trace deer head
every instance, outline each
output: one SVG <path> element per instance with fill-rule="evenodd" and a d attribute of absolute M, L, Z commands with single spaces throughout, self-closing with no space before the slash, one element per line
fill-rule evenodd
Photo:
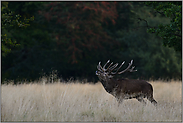
<path fill-rule="evenodd" d="M 97 66 L 98 71 L 96 71 L 96 75 L 98 76 L 100 80 L 106 81 L 112 78 L 117 74 L 121 74 L 128 71 L 130 72 L 134 72 L 138 70 L 132 70 L 136 67 L 134 65 L 131 69 L 130 67 L 132 66 L 133 60 L 131 60 L 131 61 L 126 69 L 120 72 L 118 72 L 121 67 L 122 67 L 125 62 L 126 61 L 122 62 L 122 64 L 117 68 L 116 68 L 118 65 L 118 63 L 117 63 L 113 65 L 113 61 L 107 68 L 105 68 L 110 61 L 109 59 L 102 68 L 101 63 L 100 61 L 99 64 Z"/>

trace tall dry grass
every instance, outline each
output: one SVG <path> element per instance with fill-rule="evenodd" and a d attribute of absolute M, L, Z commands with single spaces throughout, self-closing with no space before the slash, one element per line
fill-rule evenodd
<path fill-rule="evenodd" d="M 65 84 L 61 83 L 47 84 L 24 84 L 16 86 L 10 85 L 1 85 L 1 121 L 35 121 L 39 122 L 44 121 L 99 121 L 97 122 L 106 121 L 120 121 L 118 122 L 127 121 L 182 121 L 182 109 L 181 105 L 182 99 L 181 94 L 182 86 L 181 82 L 174 81 L 167 83 L 159 81 L 149 82 L 153 85 L 154 91 L 154 98 L 158 103 L 157 107 L 156 107 L 146 100 L 148 104 L 145 106 L 134 99 L 124 101 L 119 107 L 116 99 L 105 91 L 100 83 L 94 84 L 83 84 L 75 83 Z"/>

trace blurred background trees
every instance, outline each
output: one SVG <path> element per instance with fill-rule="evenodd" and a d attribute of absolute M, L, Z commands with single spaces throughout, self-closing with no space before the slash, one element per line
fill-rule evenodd
<path fill-rule="evenodd" d="M 161 16 L 170 18 L 170 23 L 166 24 L 159 24 L 158 27 L 152 27 L 148 29 L 148 31 L 154 33 L 159 36 L 163 39 L 163 44 L 166 46 L 172 47 L 177 51 L 182 52 L 182 17 L 182 11 L 181 13 L 182 7 L 182 3 L 180 2 L 146 2 L 147 5 L 152 7 L 153 9 L 154 7 L 155 12 L 161 15 Z"/>
<path fill-rule="evenodd" d="M 1 36 L 2 70 L 2 82 L 8 82 L 8 80 L 14 80 L 14 84 L 21 81 L 33 81 L 38 79 L 43 76 L 48 76 L 56 71 L 56 76 L 65 80 L 72 78 L 76 79 L 88 79 L 88 81 L 96 82 L 98 79 L 95 74 L 97 64 L 101 60 L 103 65 L 108 59 L 114 62 L 119 62 L 126 61 L 126 63 L 122 69 L 126 67 L 132 58 L 134 60 L 134 64 L 139 72 L 131 73 L 127 73 L 118 77 L 142 79 L 181 79 L 182 71 L 181 41 L 182 34 L 181 23 L 182 13 L 181 15 L 182 6 L 182 2 L 1 2 L 1 15 L 2 21 L 1 25 L 2 29 Z M 162 10 L 162 5 L 164 9 Z"/>

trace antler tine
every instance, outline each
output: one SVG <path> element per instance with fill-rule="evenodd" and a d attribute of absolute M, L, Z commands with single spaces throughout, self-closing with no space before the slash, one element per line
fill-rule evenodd
<path fill-rule="evenodd" d="M 105 67 L 110 61 L 109 59 L 103 67 L 104 70 L 106 70 Z"/>
<path fill-rule="evenodd" d="M 106 70 L 107 72 L 108 70 L 113 63 L 113 61 L 108 67 Z"/>
<path fill-rule="evenodd" d="M 100 67 L 98 66 L 100 65 L 97 65 L 97 69 L 101 71 Z"/>
<path fill-rule="evenodd" d="M 129 70 L 130 72 L 134 72 L 138 70 L 132 70 L 136 67 L 134 66 L 130 69 Z"/>
<path fill-rule="evenodd" d="M 132 59 L 130 64 L 129 62 L 129 66 L 124 70 L 120 72 L 117 73 L 119 74 L 124 73 L 124 72 L 128 71 L 132 72 L 131 71 L 133 72 L 134 67 L 131 68 L 133 69 L 129 69 L 131 66 L 133 62 L 133 61 Z"/>
<path fill-rule="evenodd" d="M 116 72 L 111 72 L 111 74 L 116 74 L 123 65 L 125 62 L 126 61 L 123 61 L 119 68 L 116 69 Z"/>
<path fill-rule="evenodd" d="M 118 63 L 115 64 L 111 67 L 109 69 L 109 73 L 115 69 L 118 65 Z"/>
<path fill-rule="evenodd" d="M 101 71 L 104 71 L 101 65 L 99 64 L 102 62 L 99 62 L 98 66 L 97 64 L 97 69 Z"/>

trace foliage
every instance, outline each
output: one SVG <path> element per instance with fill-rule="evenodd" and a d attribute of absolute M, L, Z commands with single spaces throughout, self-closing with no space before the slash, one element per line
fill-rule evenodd
<path fill-rule="evenodd" d="M 2 56 L 6 56 L 9 52 L 10 53 L 13 47 L 16 47 L 20 45 L 16 40 L 12 40 L 12 36 L 11 33 L 12 33 L 14 29 L 23 28 L 27 27 L 28 25 L 29 27 L 29 21 L 33 21 L 34 19 L 34 17 L 28 18 L 30 19 L 25 18 L 21 19 L 21 15 L 17 14 L 16 14 L 8 8 L 8 2 L 1 2 L 1 30 L 2 28 L 1 37 L 1 46 Z"/>
<path fill-rule="evenodd" d="M 79 79 L 88 79 L 88 81 L 96 82 L 98 79 L 95 73 L 97 64 L 100 60 L 104 64 L 109 59 L 114 62 L 118 62 L 126 61 L 126 62 L 122 69 L 126 67 L 131 59 L 134 59 L 134 64 L 139 72 L 121 75 L 120 77 L 136 78 L 147 79 L 151 78 L 156 79 L 170 79 L 172 78 L 181 79 L 181 54 L 176 53 L 172 48 L 164 47 L 162 45 L 162 39 L 159 38 L 147 33 L 145 29 L 141 28 L 135 28 L 138 24 L 137 18 L 139 17 L 148 18 L 148 24 L 155 26 L 160 23 L 169 24 L 169 19 L 163 16 L 157 15 L 150 7 L 146 6 L 140 2 L 7 2 L 9 3 L 3 2 L 2 18 L 9 18 L 11 23 L 2 23 L 2 34 L 7 34 L 7 42 L 10 38 L 12 43 L 5 43 L 3 37 L 2 44 L 8 48 L 5 49 L 12 51 L 7 53 L 2 47 L 2 81 L 14 80 L 14 83 L 20 82 L 26 80 L 28 82 L 39 79 L 42 76 L 48 76 L 56 70 L 57 77 L 65 80 L 70 78 Z M 13 16 L 5 16 L 5 13 L 9 13 L 13 11 Z M 31 17 L 34 17 L 34 21 L 26 20 L 27 18 L 31 19 Z M 18 23 L 25 25 L 26 26 L 19 27 Z M 16 14 L 18 18 L 14 18 Z"/>
<path fill-rule="evenodd" d="M 41 74 L 45 73 L 49 73 L 51 70 L 52 65 L 51 54 L 54 54 L 54 43 L 50 42 L 52 41 L 50 36 L 49 36 L 48 32 L 45 28 L 45 25 L 38 23 L 38 17 L 35 13 L 38 11 L 33 7 L 38 6 L 36 9 L 43 6 L 40 5 L 43 3 L 35 2 L 9 2 L 9 9 L 13 10 L 15 14 L 22 13 L 21 17 L 29 17 L 34 16 L 35 20 L 28 23 L 31 25 L 23 29 L 21 28 L 16 28 L 14 25 L 11 29 L 9 33 L 11 36 L 12 40 L 16 40 L 17 44 L 19 44 L 19 47 L 12 48 L 12 52 L 11 52 L 5 57 L 3 57 L 2 64 L 2 79 L 4 80 L 8 79 L 9 80 L 13 80 L 17 81 L 24 80 L 34 80 L 39 78 Z M 28 8 L 35 11 L 27 11 L 27 7 Z"/>
<path fill-rule="evenodd" d="M 163 24 L 163 23 L 158 25 L 158 27 L 149 28 L 147 32 L 154 33 L 159 36 L 163 39 L 163 44 L 166 46 L 172 47 L 177 51 L 181 52 L 182 50 L 182 2 L 175 1 L 177 2 L 146 2 L 147 5 L 153 7 L 155 11 L 163 16 L 170 18 L 171 20 L 169 24 Z"/>
<path fill-rule="evenodd" d="M 112 23 L 115 24 L 115 20 L 117 17 L 116 11 L 115 2 L 62 2 L 52 2 L 48 4 L 47 4 L 45 9 L 39 12 L 40 14 L 44 15 L 47 20 L 52 23 L 51 27 L 50 28 L 55 37 L 57 41 L 58 47 L 64 51 L 62 52 L 68 52 L 64 55 L 69 56 L 67 59 L 73 63 L 78 63 L 78 60 L 84 58 L 86 55 L 85 51 L 93 52 L 93 50 L 104 48 L 103 45 L 104 44 L 108 43 L 112 44 L 111 42 L 112 38 L 109 36 L 107 34 L 103 28 L 101 23 L 105 23 L 108 24 L 107 19 L 111 20 Z"/>
<path fill-rule="evenodd" d="M 166 47 L 163 46 L 161 40 L 151 34 L 146 33 L 144 29 L 140 29 L 142 30 L 128 32 L 129 33 L 125 33 L 122 31 L 118 31 L 117 33 L 118 37 L 118 41 L 124 45 L 125 47 L 121 50 L 115 51 L 120 53 L 118 54 L 127 62 L 130 62 L 131 59 L 135 60 L 134 61 L 133 65 L 136 66 L 137 72 L 131 73 L 124 75 L 124 77 L 133 78 L 148 79 L 156 79 L 158 78 L 170 80 L 174 78 L 178 78 L 181 79 L 181 62 L 176 62 L 180 60 L 173 49 Z M 128 65 L 126 62 L 126 67 Z M 125 69 L 125 64 L 124 67 Z"/>

